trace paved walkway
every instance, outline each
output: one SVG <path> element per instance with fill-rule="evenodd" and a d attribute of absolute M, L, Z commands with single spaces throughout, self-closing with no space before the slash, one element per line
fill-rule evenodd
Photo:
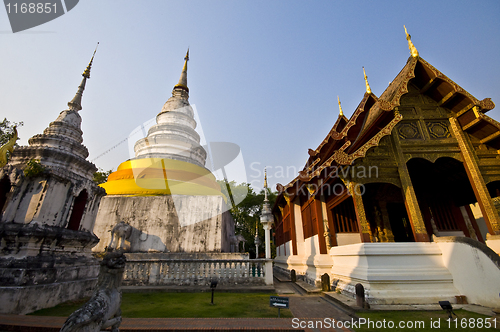
<path fill-rule="evenodd" d="M 147 319 L 133 318 L 124 318 L 120 327 L 120 332 L 159 331 L 232 331 L 236 330 L 255 331 L 351 331 L 345 328 L 324 328 L 332 325 L 333 319 L 347 321 L 352 319 L 346 310 L 319 294 L 309 295 L 298 286 L 290 282 L 281 282 L 276 280 L 275 284 L 276 292 L 281 296 L 289 297 L 290 303 L 290 310 L 295 318 L 183 318 L 151 318 Z M 15 331 L 58 332 L 66 319 L 65 317 L 29 316 L 15 315 L 0 315 L 0 332 L 9 331 Z M 315 328 L 310 328 L 312 323 Z"/>
<path fill-rule="evenodd" d="M 289 297 L 290 309 L 294 317 L 292 321 L 292 327 L 302 328 L 306 331 L 352 331 L 344 326 L 345 322 L 355 320 L 353 312 L 345 309 L 341 306 L 319 293 L 308 294 L 296 285 L 290 282 L 275 282 L 275 287 L 278 294 Z"/>

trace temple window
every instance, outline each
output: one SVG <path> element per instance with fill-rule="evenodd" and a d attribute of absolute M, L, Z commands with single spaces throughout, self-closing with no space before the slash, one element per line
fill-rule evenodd
<path fill-rule="evenodd" d="M 341 203 L 331 209 L 335 231 L 335 233 L 355 233 L 359 232 L 358 227 L 357 220 L 354 208 L 352 197 L 346 199 Z"/>
<path fill-rule="evenodd" d="M 75 198 L 73 206 L 73 209 L 69 220 L 67 228 L 71 230 L 77 230 L 79 229 L 84 212 L 87 201 L 87 192 L 86 190 L 82 190 L 79 195 Z"/>

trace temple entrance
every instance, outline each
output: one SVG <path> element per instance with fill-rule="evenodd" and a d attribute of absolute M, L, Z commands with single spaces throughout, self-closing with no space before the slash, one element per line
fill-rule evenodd
<path fill-rule="evenodd" d="M 366 190 L 363 199 L 365 206 L 366 215 L 369 222 L 374 242 L 414 242 L 413 233 L 404 202 L 404 199 L 400 188 L 392 184 L 386 183 L 371 183 L 364 186 Z"/>
<path fill-rule="evenodd" d="M 437 159 L 433 164 L 427 160 L 419 158 L 414 158 L 407 162 L 407 166 L 429 237 L 433 234 L 437 236 L 465 236 L 474 238 L 480 241 L 483 241 L 469 205 L 476 202 L 476 198 L 464 167 L 462 163 L 452 158 L 446 157 Z"/>
<path fill-rule="evenodd" d="M 411 226 L 406 209 L 404 203 L 387 203 L 387 211 L 395 242 L 414 242 L 414 238 Z"/>
<path fill-rule="evenodd" d="M 7 200 L 7 196 L 10 191 L 11 187 L 11 183 L 8 176 L 4 176 L 0 181 L 0 212 L 2 212 L 4 206 Z"/>
<path fill-rule="evenodd" d="M 86 190 L 82 190 L 80 194 L 75 198 L 71 215 L 67 228 L 71 230 L 78 230 L 80 226 L 81 220 L 83 216 L 84 211 L 87 200 L 87 192 Z"/>

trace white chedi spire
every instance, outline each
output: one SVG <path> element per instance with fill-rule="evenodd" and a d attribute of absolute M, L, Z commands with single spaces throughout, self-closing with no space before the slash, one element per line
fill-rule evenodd
<path fill-rule="evenodd" d="M 189 90 L 187 86 L 187 63 L 189 59 L 189 50 L 188 50 L 179 82 L 174 87 L 172 93 L 172 97 L 169 98 L 156 118 L 156 124 L 149 129 L 147 137 L 141 139 L 137 141 L 134 147 L 135 155 L 136 159 L 143 158 L 163 158 L 184 161 L 204 167 L 207 154 L 205 150 L 200 144 L 200 138 L 197 132 L 195 131 L 196 123 L 193 110 L 189 103 Z"/>

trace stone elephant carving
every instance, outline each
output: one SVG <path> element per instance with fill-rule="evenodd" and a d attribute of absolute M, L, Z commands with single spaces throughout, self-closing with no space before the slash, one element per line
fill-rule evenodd
<path fill-rule="evenodd" d="M 112 230 L 110 230 L 111 234 L 111 240 L 108 246 L 108 251 L 111 251 L 117 249 L 124 249 L 125 240 L 129 240 L 130 237 L 132 233 L 133 227 L 123 221 L 120 221 L 119 223 L 114 226 Z M 120 243 L 120 245 L 118 248 L 118 243 Z"/>
<path fill-rule="evenodd" d="M 234 235 L 230 237 L 230 243 L 232 247 L 232 251 L 235 252 L 240 252 L 240 243 L 243 242 L 243 247 L 241 252 L 244 252 L 245 248 L 246 239 L 240 234 L 236 235 Z"/>

